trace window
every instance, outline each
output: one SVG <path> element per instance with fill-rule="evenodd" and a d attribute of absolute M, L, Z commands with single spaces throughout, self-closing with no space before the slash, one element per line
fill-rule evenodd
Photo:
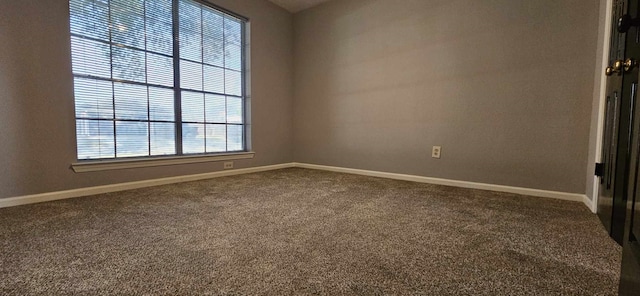
<path fill-rule="evenodd" d="M 201 154 L 246 151 L 244 36 L 245 20 L 194 0 L 70 0 L 70 22 L 77 144 L 78 160 Z"/>

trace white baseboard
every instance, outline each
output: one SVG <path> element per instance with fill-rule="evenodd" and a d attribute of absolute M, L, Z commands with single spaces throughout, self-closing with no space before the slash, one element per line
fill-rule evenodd
<path fill-rule="evenodd" d="M 240 169 L 228 170 L 198 174 L 172 177 L 114 184 L 61 191 L 38 194 L 22 196 L 0 199 L 0 208 L 64 199 L 86 196 L 105 193 L 162 185 L 221 177 L 258 172 L 294 167 L 293 163 L 282 164 L 256 167 Z"/>
<path fill-rule="evenodd" d="M 585 204 L 592 212 L 596 212 L 595 205 L 586 195 L 517 187 L 435 178 L 413 175 L 391 173 L 376 171 L 301 163 L 285 163 L 282 164 L 213 172 L 207 173 L 130 182 L 60 191 L 0 199 L 0 208 L 57 200 L 128 190 L 154 186 L 207 179 L 258 172 L 296 167 L 353 174 L 425 183 L 458 187 L 511 193 L 581 202 Z"/>
<path fill-rule="evenodd" d="M 581 202 L 587 206 L 595 214 L 595 210 L 592 201 L 584 194 L 569 193 L 536 189 L 517 187 L 489 184 L 428 177 L 413 175 L 401 174 L 348 168 L 329 166 L 301 163 L 294 163 L 295 167 L 320 170 L 354 174 L 416 182 L 433 184 L 484 190 L 512 193 L 531 196 L 542 197 Z"/>

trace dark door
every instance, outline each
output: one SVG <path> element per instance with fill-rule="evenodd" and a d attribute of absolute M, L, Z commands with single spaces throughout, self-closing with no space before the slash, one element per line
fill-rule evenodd
<path fill-rule="evenodd" d="M 636 61 L 632 58 L 640 55 L 640 32 L 637 27 L 640 23 L 635 17 L 638 13 L 638 0 L 614 0 L 612 13 L 613 23 L 610 44 L 609 62 L 606 94 L 604 131 L 603 136 L 602 165 L 598 203 L 598 215 L 611 235 L 619 244 L 623 243 L 625 228 L 626 206 L 630 185 L 629 178 L 632 167 L 631 162 L 631 155 L 632 128 L 638 77 Z"/>
<path fill-rule="evenodd" d="M 640 120 L 636 120 L 633 127 L 634 131 L 634 136 L 632 148 L 632 170 L 630 178 L 630 185 L 631 189 L 627 203 L 627 216 L 624 236 L 622 261 L 619 291 L 619 295 L 638 295 L 640 292 L 640 244 L 638 240 L 640 237 L 640 159 Z M 639 108 L 636 108 L 636 118 L 640 118 Z"/>
<path fill-rule="evenodd" d="M 619 291 L 619 295 L 640 295 L 640 245 L 638 241 L 640 237 L 640 107 L 633 109 L 633 115 L 631 146 L 629 181 L 629 188 L 626 201 L 625 214 L 625 223 L 623 237 L 623 253 Z M 627 75 L 634 75 L 635 79 L 632 83 L 632 97 L 636 103 L 638 99 L 638 71 L 636 70 Z M 638 38 L 640 41 L 640 32 L 638 32 Z"/>
<path fill-rule="evenodd" d="M 615 26 L 618 31 L 625 32 L 625 58 L 623 64 L 621 94 L 621 101 L 618 147 L 617 151 L 616 186 L 614 190 L 612 206 L 611 232 L 613 237 L 618 241 L 618 232 L 621 228 L 621 234 L 619 238 L 623 246 L 623 254 L 620 285 L 619 290 L 619 295 L 640 295 L 640 246 L 637 239 L 640 235 L 640 217 L 638 203 L 640 199 L 640 109 L 636 105 L 638 98 L 638 83 L 639 79 L 638 62 L 640 58 L 640 10 L 639 0 L 630 0 L 627 4 L 627 14 L 619 18 Z"/>

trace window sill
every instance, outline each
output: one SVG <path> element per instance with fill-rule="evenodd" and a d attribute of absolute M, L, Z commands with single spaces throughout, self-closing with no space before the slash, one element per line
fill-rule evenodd
<path fill-rule="evenodd" d="M 75 173 L 79 173 L 100 171 L 124 169 L 150 167 L 198 163 L 245 159 L 252 159 L 256 152 L 240 152 L 238 153 L 234 153 L 211 155 L 181 156 L 138 159 L 108 160 L 84 161 L 71 164 L 71 167 Z"/>

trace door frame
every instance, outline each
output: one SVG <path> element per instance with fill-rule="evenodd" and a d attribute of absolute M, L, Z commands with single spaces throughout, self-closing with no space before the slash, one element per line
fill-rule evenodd
<path fill-rule="evenodd" d="M 605 0 L 601 2 L 600 12 L 599 30 L 604 24 L 604 30 L 602 36 L 600 36 L 597 53 L 601 51 L 599 58 L 599 63 L 596 64 L 596 75 L 600 78 L 599 85 L 594 85 L 594 96 L 597 103 L 596 125 L 595 137 L 592 137 L 592 141 L 595 141 L 595 148 L 594 159 L 589 160 L 587 176 L 593 178 L 593 186 L 591 189 L 591 200 L 590 209 L 593 213 L 597 213 L 600 181 L 598 176 L 595 176 L 594 169 L 595 163 L 600 163 L 602 159 L 604 124 L 606 97 L 606 85 L 607 77 L 604 70 L 609 66 L 608 63 L 610 47 L 611 30 L 614 22 L 611 18 L 613 0 Z M 604 7 L 601 6 L 604 1 Z"/>

